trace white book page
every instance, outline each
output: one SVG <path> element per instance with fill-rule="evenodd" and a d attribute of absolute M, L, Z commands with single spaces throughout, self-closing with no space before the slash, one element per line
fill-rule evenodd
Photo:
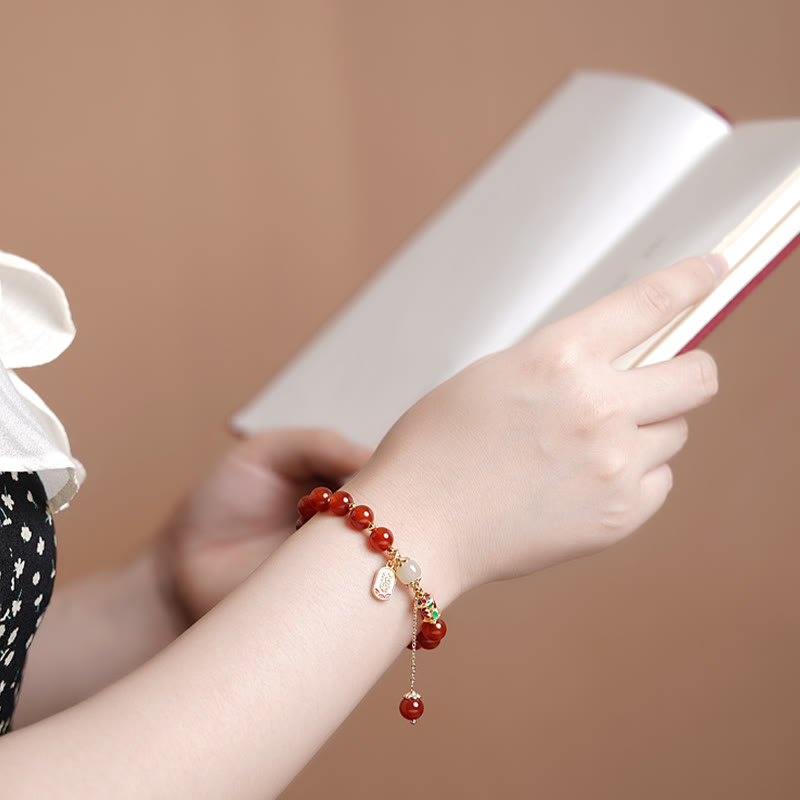
<path fill-rule="evenodd" d="M 252 403 L 231 420 L 237 431 L 250 432 L 276 425 L 328 425 L 365 442 L 377 442 L 396 419 L 423 394 L 477 358 L 513 343 L 562 296 L 707 152 L 728 134 L 731 126 L 712 110 L 677 92 L 642 79 L 599 72 L 575 74 L 412 239 L 361 292 Z M 342 366 L 342 353 L 358 370 L 367 389 L 362 396 L 354 395 L 348 369 Z"/>
<path fill-rule="evenodd" d="M 736 126 L 730 135 L 722 140 L 610 251 L 585 276 L 557 305 L 531 324 L 531 330 L 568 315 L 636 278 L 691 255 L 717 251 L 727 257 L 732 270 L 712 294 L 615 362 L 617 368 L 645 365 L 673 357 L 798 234 L 797 211 L 800 206 L 800 120 L 755 121 Z"/>

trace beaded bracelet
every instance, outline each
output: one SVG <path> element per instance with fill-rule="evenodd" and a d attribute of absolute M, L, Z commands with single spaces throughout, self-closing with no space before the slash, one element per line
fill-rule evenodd
<path fill-rule="evenodd" d="M 447 629 L 432 595 L 420 587 L 421 569 L 418 563 L 412 559 L 402 556 L 394 546 L 394 536 L 388 528 L 375 526 L 373 512 L 367 505 L 357 505 L 348 493 L 340 490 L 333 492 L 325 487 L 317 487 L 299 500 L 297 508 L 299 515 L 296 526 L 296 530 L 318 512 L 328 511 L 337 516 L 347 516 L 349 523 L 355 530 L 368 531 L 369 544 L 378 552 L 388 556 L 387 564 L 376 571 L 372 584 L 372 594 L 378 601 L 390 600 L 397 580 L 409 587 L 413 594 L 412 613 L 412 637 L 408 647 L 411 651 L 411 668 L 410 689 L 402 698 L 399 706 L 400 714 L 413 725 L 422 715 L 424 708 L 421 697 L 415 690 L 417 648 L 435 649 L 445 636 Z M 418 630 L 418 613 L 422 614 L 422 623 Z"/>

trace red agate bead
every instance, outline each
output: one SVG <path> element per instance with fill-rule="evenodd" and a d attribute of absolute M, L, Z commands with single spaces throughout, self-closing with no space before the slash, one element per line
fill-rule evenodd
<path fill-rule="evenodd" d="M 326 487 L 318 487 L 313 489 L 308 496 L 310 503 L 314 510 L 320 512 L 328 510 L 332 495 L 331 490 Z"/>
<path fill-rule="evenodd" d="M 332 494 L 329 506 L 330 512 L 337 516 L 344 516 L 349 513 L 350 509 L 349 506 L 354 502 L 351 496 L 345 491 L 339 490 Z"/>
<path fill-rule="evenodd" d="M 447 629 L 443 619 L 440 618 L 435 621 L 426 621 L 421 625 L 420 634 L 427 640 L 438 644 L 444 637 L 446 635 Z"/>
<path fill-rule="evenodd" d="M 401 714 L 406 720 L 415 721 L 423 715 L 424 707 L 420 696 L 415 693 L 409 693 L 402 698 L 399 708 Z"/>
<path fill-rule="evenodd" d="M 304 495 L 297 504 L 297 509 L 300 516 L 305 520 L 310 519 L 317 512 L 311 504 L 310 496 Z"/>
<path fill-rule="evenodd" d="M 373 548 L 378 551 L 381 552 L 388 550 L 392 546 L 394 539 L 392 532 L 388 528 L 382 527 L 376 527 L 369 533 L 369 541 Z"/>
<path fill-rule="evenodd" d="M 359 530 L 362 530 L 368 527 L 374 520 L 374 516 L 372 511 L 367 505 L 357 505 L 351 511 L 349 517 L 350 524 L 355 528 Z"/>
<path fill-rule="evenodd" d="M 417 632 L 416 643 L 417 649 L 421 649 L 432 650 L 439 646 L 441 639 L 435 640 L 427 637 L 423 630 L 424 624 Z M 412 649 L 412 642 L 408 642 L 407 649 Z"/>
<path fill-rule="evenodd" d="M 423 649 L 429 650 L 436 649 L 439 645 L 441 641 L 435 641 L 427 638 L 420 629 L 417 635 L 417 647 Z"/>

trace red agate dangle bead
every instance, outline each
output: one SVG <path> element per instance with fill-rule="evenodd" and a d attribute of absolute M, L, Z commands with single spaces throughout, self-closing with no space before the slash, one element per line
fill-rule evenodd
<path fill-rule="evenodd" d="M 445 622 L 441 617 L 434 622 L 424 621 L 417 634 L 417 648 L 432 650 L 439 646 L 446 633 L 447 629 Z M 408 650 L 412 648 L 411 641 L 407 646 Z"/>
<path fill-rule="evenodd" d="M 414 691 L 410 691 L 403 696 L 400 704 L 399 709 L 402 716 L 413 723 L 422 716 L 424 710 L 424 706 L 420 695 Z"/>
<path fill-rule="evenodd" d="M 430 621 L 426 620 L 421 626 L 420 633 L 425 639 L 437 644 L 445 637 L 447 630 L 446 624 L 440 616 L 438 619 Z"/>

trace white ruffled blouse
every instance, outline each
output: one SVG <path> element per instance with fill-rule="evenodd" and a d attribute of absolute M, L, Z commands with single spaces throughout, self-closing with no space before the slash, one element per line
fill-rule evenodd
<path fill-rule="evenodd" d="M 75 330 L 66 296 L 58 283 L 36 265 L 25 259 L 0 251 L 0 402 L 3 406 L 0 421 L 0 472 L 37 472 L 45 488 L 52 512 L 62 510 L 75 495 L 85 475 L 82 465 L 72 457 L 66 432 L 58 419 L 37 395 L 16 375 L 15 370 L 52 361 L 66 349 L 74 338 Z"/>

